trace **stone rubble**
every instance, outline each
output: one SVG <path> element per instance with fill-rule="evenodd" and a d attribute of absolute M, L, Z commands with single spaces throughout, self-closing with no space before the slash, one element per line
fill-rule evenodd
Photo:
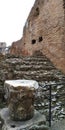
<path fill-rule="evenodd" d="M 4 92 L 4 88 L 3 88 L 5 80 L 23 79 L 32 80 L 30 79 L 38 81 L 39 85 L 39 88 L 35 98 L 36 98 L 34 106 L 35 106 L 35 110 L 36 109 L 40 112 L 46 115 L 48 121 L 48 113 L 49 109 L 48 111 L 49 105 L 49 87 L 44 86 L 49 83 L 51 83 L 64 82 L 65 80 L 65 76 L 62 72 L 55 68 L 51 62 L 44 56 L 37 55 L 30 57 L 14 56 L 8 55 L 6 56 L 0 56 L 0 94 L 1 92 L 0 99 L 3 104 L 4 96 L 3 98 Z M 59 118 L 59 117 L 61 118 L 65 118 L 64 111 L 65 113 L 65 92 L 64 94 L 65 89 L 65 85 L 52 85 L 52 120 L 60 119 Z M 61 111 L 63 107 L 63 114 Z"/>

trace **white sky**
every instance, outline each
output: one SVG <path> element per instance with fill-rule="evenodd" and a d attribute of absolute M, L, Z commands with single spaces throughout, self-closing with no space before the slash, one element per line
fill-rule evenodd
<path fill-rule="evenodd" d="M 0 42 L 6 42 L 8 47 L 10 45 L 11 45 L 12 42 L 18 40 L 22 37 L 23 28 L 25 23 L 30 11 L 32 6 L 33 6 L 35 0 L 0 0 Z"/>

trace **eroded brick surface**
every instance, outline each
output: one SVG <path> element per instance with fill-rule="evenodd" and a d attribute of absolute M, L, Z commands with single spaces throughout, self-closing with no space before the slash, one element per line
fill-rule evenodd
<path fill-rule="evenodd" d="M 13 43 L 11 49 L 11 54 L 18 54 L 27 55 L 31 55 L 37 50 L 39 50 L 44 54 L 60 69 L 64 72 L 65 72 L 65 25 L 65 5 L 64 7 L 65 3 L 64 0 L 36 0 L 34 5 L 33 8 L 32 8 L 25 25 L 23 31 L 23 38 L 18 41 Z"/>

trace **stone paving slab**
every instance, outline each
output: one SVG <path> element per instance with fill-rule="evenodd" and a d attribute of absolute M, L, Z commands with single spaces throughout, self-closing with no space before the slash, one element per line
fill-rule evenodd
<path fill-rule="evenodd" d="M 57 121 L 52 124 L 51 128 L 48 129 L 51 130 L 65 130 L 65 119 Z"/>
<path fill-rule="evenodd" d="M 0 111 L 0 115 L 3 120 L 4 120 L 4 124 L 2 130 L 35 130 L 33 129 L 38 130 L 48 130 L 48 127 L 44 124 L 46 123 L 46 119 L 44 115 L 40 114 L 39 112 L 35 110 L 35 113 L 33 118 L 29 120 L 25 121 L 13 121 L 10 119 L 9 110 L 8 108 L 4 108 Z"/>

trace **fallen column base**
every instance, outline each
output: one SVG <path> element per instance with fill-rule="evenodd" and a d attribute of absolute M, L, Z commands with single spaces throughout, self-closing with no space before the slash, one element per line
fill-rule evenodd
<path fill-rule="evenodd" d="M 48 130 L 48 127 L 44 124 L 46 123 L 46 119 L 44 115 L 40 114 L 39 112 L 35 110 L 33 118 L 29 120 L 25 121 L 12 121 L 9 114 L 9 109 L 7 108 L 5 108 L 1 110 L 0 113 L 1 118 L 4 120 L 4 124 L 2 128 L 2 130 Z"/>

